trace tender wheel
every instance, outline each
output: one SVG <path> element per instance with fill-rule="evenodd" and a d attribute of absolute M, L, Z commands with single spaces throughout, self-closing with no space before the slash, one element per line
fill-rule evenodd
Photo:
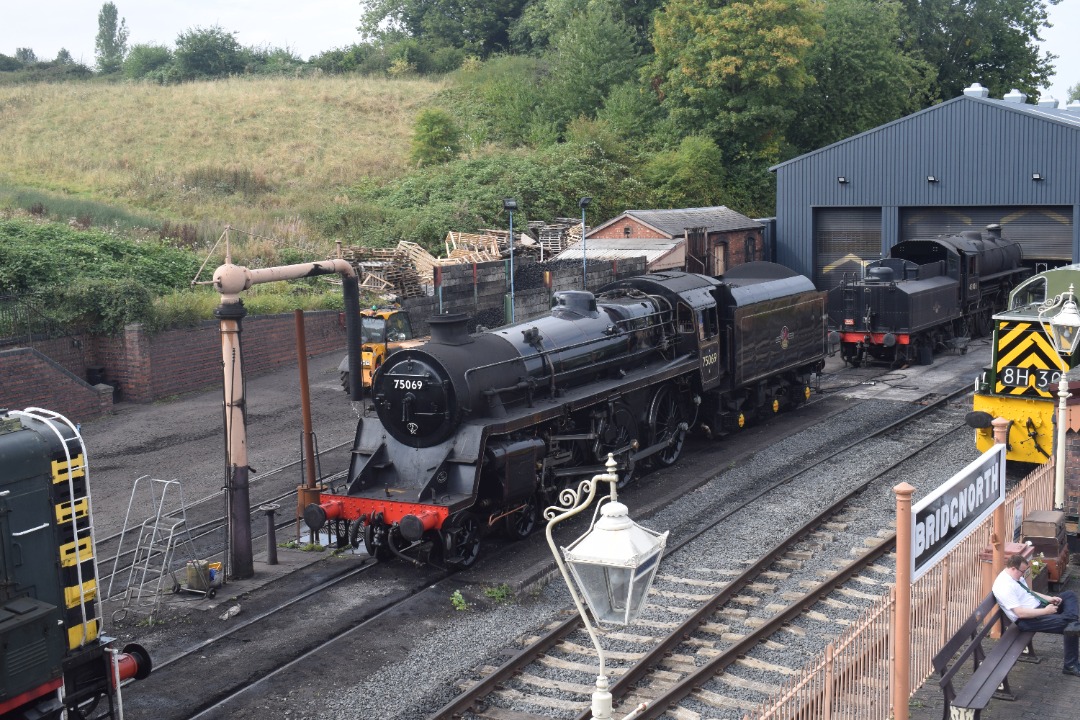
<path fill-rule="evenodd" d="M 480 539 L 481 531 L 479 522 L 475 516 L 467 512 L 460 514 L 453 519 L 443 531 L 444 551 L 444 559 L 449 566 L 458 569 L 466 568 L 472 565 L 478 557 L 480 550 Z"/>
<path fill-rule="evenodd" d="M 384 561 L 390 559 L 393 555 L 389 545 L 390 540 L 389 533 L 386 527 L 379 524 L 371 524 L 364 527 L 364 544 L 366 552 L 372 557 L 380 561 Z"/>
<path fill-rule="evenodd" d="M 535 529 L 538 523 L 539 509 L 535 497 L 529 499 L 525 506 L 503 518 L 503 528 L 506 535 L 513 540 L 519 540 L 527 538 Z"/>
<path fill-rule="evenodd" d="M 671 385 L 664 385 L 657 390 L 650 404 L 648 419 L 650 437 L 649 442 L 650 446 L 660 442 L 669 442 L 668 446 L 651 457 L 659 464 L 666 467 L 675 463 L 681 455 L 686 435 L 686 415 L 675 388 Z"/>

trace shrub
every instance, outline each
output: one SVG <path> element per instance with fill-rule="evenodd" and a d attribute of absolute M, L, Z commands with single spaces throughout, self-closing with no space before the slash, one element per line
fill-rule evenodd
<path fill-rule="evenodd" d="M 131 48 L 123 64 L 123 74 L 130 79 L 152 79 L 170 66 L 173 62 L 173 54 L 169 48 L 154 44 L 137 44 Z"/>
<path fill-rule="evenodd" d="M 59 321 L 83 331 L 96 334 L 114 335 L 120 333 L 126 324 L 143 321 L 152 317 L 152 294 L 137 277 L 125 277 L 117 279 L 79 279 L 55 288 L 53 294 L 56 315 Z"/>
<path fill-rule="evenodd" d="M 196 27 L 180 33 L 176 41 L 175 62 L 180 75 L 184 80 L 208 77 L 224 77 L 240 73 L 244 68 L 240 45 L 233 34 L 216 25 L 209 28 Z"/>
<path fill-rule="evenodd" d="M 452 116 L 445 111 L 437 108 L 428 108 L 420 112 L 415 125 L 410 160 L 418 166 L 444 163 L 457 158 L 461 151 L 461 133 Z"/>

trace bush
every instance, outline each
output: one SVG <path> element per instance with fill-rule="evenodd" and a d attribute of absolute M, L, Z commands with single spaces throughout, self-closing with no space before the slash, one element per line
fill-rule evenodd
<path fill-rule="evenodd" d="M 457 158 L 461 151 L 461 133 L 452 116 L 445 111 L 437 108 L 427 108 L 420 113 L 415 124 L 410 160 L 418 166 L 444 163 Z"/>
<path fill-rule="evenodd" d="M 123 64 L 123 74 L 130 79 L 153 79 L 157 77 L 173 63 L 173 55 L 170 49 L 161 45 L 149 44 L 137 44 L 131 48 Z"/>
<path fill-rule="evenodd" d="M 145 321 L 153 315 L 152 294 L 138 278 L 126 277 L 118 279 L 79 279 L 55 288 L 53 292 L 53 300 L 57 319 L 61 322 L 82 331 L 95 334 L 115 335 L 121 332 L 126 324 Z"/>
<path fill-rule="evenodd" d="M 243 72 L 244 64 L 240 45 L 233 34 L 216 25 L 208 28 L 195 27 L 180 34 L 176 40 L 175 64 L 182 79 L 186 80 L 204 78 L 225 77 Z"/>

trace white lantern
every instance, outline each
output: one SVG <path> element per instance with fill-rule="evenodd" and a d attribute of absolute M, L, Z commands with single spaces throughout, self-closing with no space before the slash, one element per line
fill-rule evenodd
<path fill-rule="evenodd" d="M 577 584 L 594 616 L 598 621 L 624 625 L 631 623 L 640 613 L 656 573 L 668 536 L 667 531 L 662 534 L 641 527 L 628 517 L 626 506 L 614 500 L 601 507 L 600 517 L 587 533 L 562 550 L 564 559 L 569 566 Z"/>

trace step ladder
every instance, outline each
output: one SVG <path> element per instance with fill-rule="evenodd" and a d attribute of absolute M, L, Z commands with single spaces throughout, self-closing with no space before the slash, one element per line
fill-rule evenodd
<path fill-rule="evenodd" d="M 134 482 L 119 542 L 106 597 L 112 597 L 113 582 L 117 579 L 120 560 L 126 553 L 132 555 L 121 607 L 113 613 L 113 621 L 120 621 L 133 611 L 151 618 L 160 608 L 162 595 L 166 592 L 176 592 L 180 585 L 175 576 L 174 566 L 178 558 L 181 563 L 197 561 L 187 522 L 186 503 L 181 482 L 175 479 L 165 480 L 143 476 Z M 137 506 L 150 509 L 149 515 L 139 523 L 131 520 Z M 138 529 L 138 533 L 133 549 L 125 550 L 125 540 Z"/>

